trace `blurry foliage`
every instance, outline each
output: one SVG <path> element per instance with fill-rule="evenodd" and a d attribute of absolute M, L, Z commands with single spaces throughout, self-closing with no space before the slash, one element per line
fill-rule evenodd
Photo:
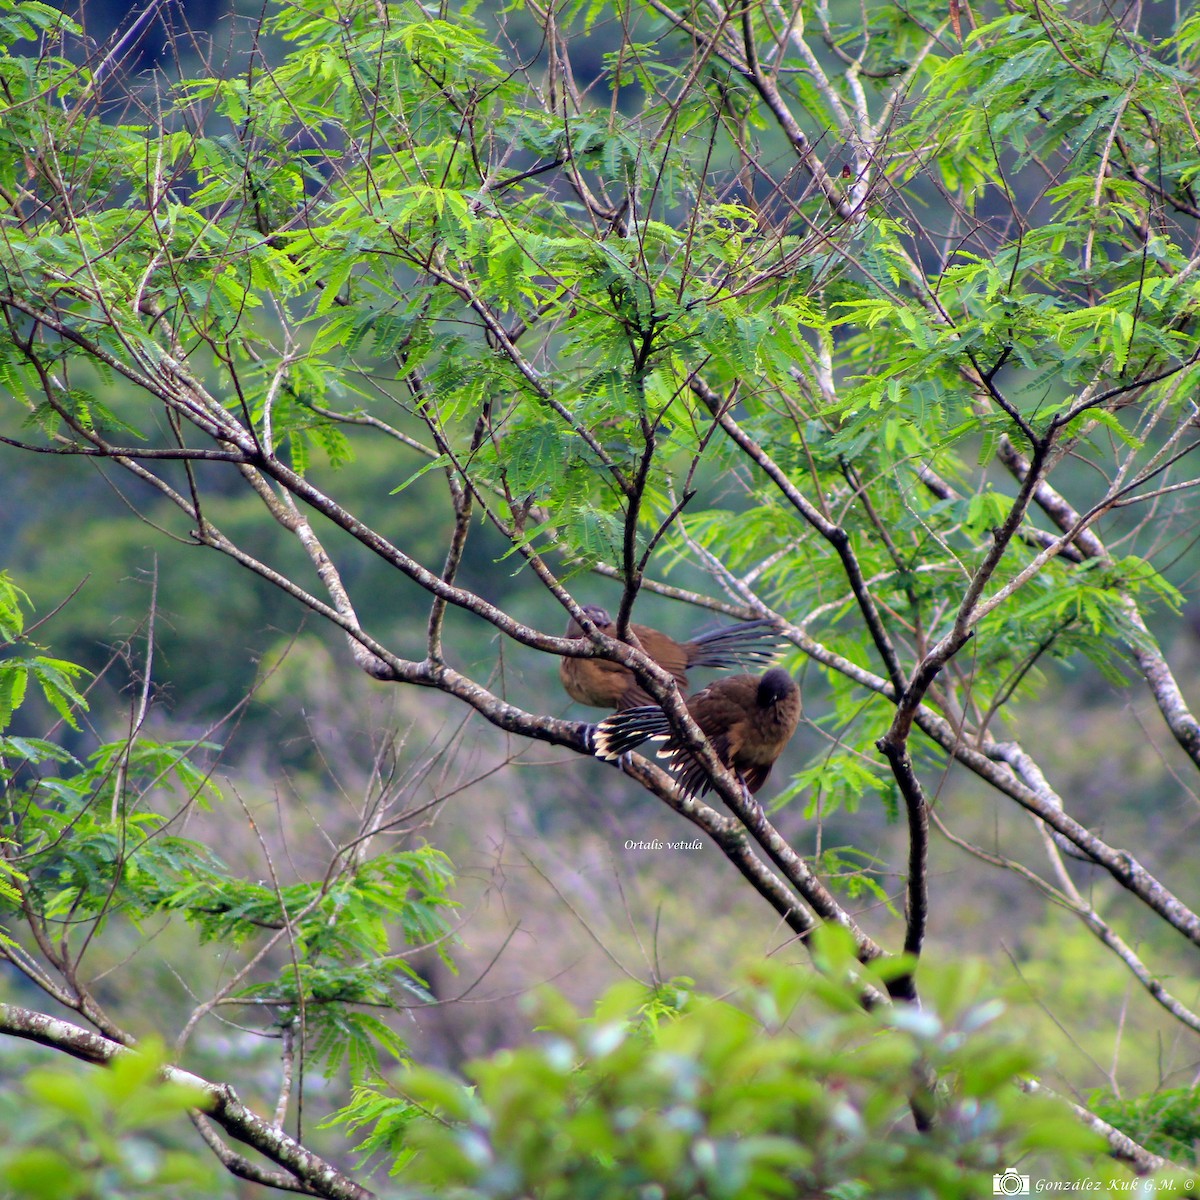
<path fill-rule="evenodd" d="M 883 981 L 854 961 L 853 947 L 840 931 L 826 926 L 816 941 L 824 975 L 770 962 L 753 969 L 731 1002 L 669 987 L 651 997 L 655 1019 L 647 1018 L 645 989 L 629 982 L 609 990 L 586 1020 L 553 991 L 543 992 L 535 1007 L 541 1035 L 537 1044 L 469 1065 L 468 1084 L 416 1067 L 397 1077 L 390 1101 L 377 1091 L 356 1096 L 351 1119 L 382 1122 L 364 1149 L 394 1151 L 402 1144 L 401 1195 L 466 1200 L 527 1195 L 547 1200 L 711 1197 L 715 1200 L 758 1200 L 799 1195 L 888 1200 L 919 1196 L 972 1200 L 991 1191 L 991 1176 L 1015 1163 L 1059 1178 L 1122 1179 L 1121 1170 L 1102 1161 L 1102 1141 L 1083 1129 L 1059 1101 L 1025 1096 L 1012 1083 L 1036 1061 L 1013 1024 L 999 1019 L 1002 1006 L 979 996 L 980 974 L 966 964 L 927 970 L 925 1008 L 884 1007 L 865 1013 L 859 1003 L 862 987 Z M 908 1113 L 914 1088 L 935 1073 L 937 1126 L 917 1134 Z M 390 1144 L 387 1135 L 400 1113 L 406 1118 L 403 1143 Z"/>
<path fill-rule="evenodd" d="M 198 1093 L 178 1084 L 165 1082 L 158 1076 L 166 1057 L 162 1046 L 149 1043 L 133 1053 L 122 1054 L 106 1069 L 77 1065 L 32 1068 L 19 1083 L 10 1082 L 0 1092 L 0 1197 L 10 1200 L 198 1200 L 223 1194 L 224 1176 L 215 1160 L 164 1142 L 198 1098 Z"/>

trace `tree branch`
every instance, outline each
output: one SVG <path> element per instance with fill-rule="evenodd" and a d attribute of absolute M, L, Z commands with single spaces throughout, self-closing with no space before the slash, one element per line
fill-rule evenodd
<path fill-rule="evenodd" d="M 170 1065 L 163 1070 L 163 1080 L 195 1090 L 202 1098 L 197 1108 L 237 1140 L 253 1147 L 273 1162 L 287 1170 L 309 1194 L 335 1200 L 371 1200 L 374 1194 L 346 1177 L 328 1163 L 246 1108 L 229 1085 L 214 1083 Z M 28 1040 L 89 1063 L 103 1065 L 131 1052 L 129 1047 L 49 1015 L 0 1002 L 0 1033 Z"/>

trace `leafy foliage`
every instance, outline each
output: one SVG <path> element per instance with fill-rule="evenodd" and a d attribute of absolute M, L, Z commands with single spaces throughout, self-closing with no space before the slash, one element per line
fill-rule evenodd
<path fill-rule="evenodd" d="M 124 921 L 141 931 L 152 919 L 180 915 L 206 940 L 248 949 L 261 958 L 264 938 L 284 939 L 291 952 L 233 993 L 235 998 L 273 1015 L 271 1026 L 286 1027 L 303 1018 L 313 1061 L 332 1076 L 348 1068 L 355 1081 L 378 1075 L 381 1049 L 397 1059 L 406 1058 L 406 1042 L 374 1011 L 387 1012 L 410 998 L 429 999 L 423 980 L 402 951 L 391 948 L 395 929 L 409 946 L 437 945 L 442 961 L 453 969 L 447 944 L 452 868 L 446 855 L 429 846 L 366 855 L 354 849 L 337 853 L 332 870 L 316 881 L 268 886 L 229 868 L 207 845 L 176 833 L 184 815 L 226 804 L 201 756 L 221 750 L 209 742 L 159 742 L 135 735 L 98 746 L 82 761 L 51 738 L 4 737 L 0 746 L 6 836 L 0 870 L 0 916 L 40 930 L 55 929 L 64 949 L 79 954 L 111 923 Z M 86 706 L 71 683 L 80 670 L 69 663 L 40 674 L 28 668 L 52 693 L 53 705 Z M 9 606 L 0 611 L 15 648 L 22 641 L 18 590 L 3 576 Z M 2 666 L 57 661 L 13 655 Z M 73 706 L 61 714 L 72 729 L 79 729 Z"/>
<path fill-rule="evenodd" d="M 12 581 L 7 573 L 0 572 L 0 651 L 6 654 L 0 661 L 0 736 L 8 728 L 14 713 L 24 701 L 30 681 L 35 684 L 46 701 L 68 725 L 77 730 L 76 710 L 87 710 L 86 702 L 75 684 L 87 673 L 75 664 L 41 656 L 12 653 L 24 642 L 24 617 L 20 607 L 29 599 Z M 24 751 L 21 745 L 10 746 L 19 756 Z M 8 739 L 0 742 L 0 749 L 9 747 Z"/>
<path fill-rule="evenodd" d="M 360 1106 L 359 1118 L 394 1122 L 402 1112 L 407 1120 L 405 1179 L 412 1195 L 469 1198 L 525 1195 L 544 1197 L 708 1196 L 744 1200 L 790 1195 L 976 1197 L 990 1192 L 992 1175 L 1014 1162 L 1032 1162 L 1065 1178 L 1080 1170 L 1101 1182 L 1112 1172 L 1092 1159 L 1100 1144 L 1057 1102 L 1026 1097 L 1013 1086 L 1013 1077 L 1034 1065 L 1018 1034 L 999 1020 L 1001 1005 L 979 999 L 977 978 L 962 969 L 929 973 L 937 1008 L 861 1010 L 860 988 L 883 981 L 857 968 L 849 943 L 825 929 L 817 951 L 831 973 L 824 978 L 774 963 L 757 969 L 732 1002 L 688 994 L 673 1015 L 650 1022 L 641 1014 L 645 1001 L 636 984 L 619 985 L 599 1001 L 594 1016 L 585 1019 L 553 991 L 539 1001 L 540 1044 L 472 1064 L 469 1087 L 433 1072 L 413 1068 L 397 1081 L 399 1097 L 386 1104 L 377 1093 Z M 917 1134 L 906 1117 L 915 1079 L 936 1075 L 938 1123 L 931 1133 Z"/>
<path fill-rule="evenodd" d="M 1194 1087 L 1168 1089 L 1122 1100 L 1102 1092 L 1093 1093 L 1089 1098 L 1090 1109 L 1142 1144 L 1172 1161 L 1194 1167 L 1198 1165 L 1197 1146 L 1200 1141 L 1200 1091 Z"/>
<path fill-rule="evenodd" d="M 14 1200 L 78 1200 L 103 1195 L 108 1200 L 131 1200 L 135 1197 L 183 1199 L 209 1197 L 220 1183 L 216 1165 L 170 1144 L 163 1132 L 183 1119 L 197 1095 L 181 1085 L 163 1082 L 158 1074 L 164 1062 L 163 1046 L 149 1044 L 135 1054 L 123 1055 L 104 1071 L 83 1067 L 38 1067 L 28 1072 L 18 1087 L 7 1087 L 0 1099 L 4 1118 L 0 1126 L 0 1173 L 5 1197 Z"/>

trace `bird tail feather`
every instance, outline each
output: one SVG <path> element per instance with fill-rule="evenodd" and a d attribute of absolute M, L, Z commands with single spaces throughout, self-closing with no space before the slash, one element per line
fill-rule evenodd
<path fill-rule="evenodd" d="M 674 775 L 677 786 L 686 797 L 697 798 L 712 790 L 712 780 L 703 765 L 684 748 L 671 742 L 672 732 L 666 713 L 658 706 L 644 706 L 623 711 L 606 718 L 593 728 L 591 742 L 593 753 L 600 759 L 614 761 L 647 741 L 666 743 L 658 749 L 656 757 L 664 761 Z"/>
<path fill-rule="evenodd" d="M 772 622 L 765 618 L 728 625 L 696 636 L 691 643 L 694 648 L 689 658 L 688 667 L 728 668 L 772 663 L 788 641 Z"/>
<path fill-rule="evenodd" d="M 652 705 L 627 709 L 604 719 L 596 727 L 592 738 L 595 757 L 607 760 L 616 760 L 624 753 L 635 748 L 648 740 L 663 740 L 671 733 L 667 717 L 661 708 Z"/>
<path fill-rule="evenodd" d="M 707 771 L 699 761 L 684 752 L 676 751 L 673 757 L 674 761 L 670 764 L 675 774 L 676 783 L 682 793 L 691 798 L 698 798 L 710 791 L 713 785 L 712 780 Z"/>

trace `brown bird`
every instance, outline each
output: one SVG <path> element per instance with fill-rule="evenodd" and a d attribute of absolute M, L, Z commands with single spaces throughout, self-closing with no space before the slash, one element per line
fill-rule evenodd
<path fill-rule="evenodd" d="M 749 794 L 759 791 L 795 730 L 801 713 L 800 688 L 785 670 L 774 667 L 761 676 L 737 675 L 715 681 L 686 700 L 687 711 L 706 736 L 720 760 L 738 776 Z M 675 738 L 664 710 L 655 705 L 627 709 L 601 721 L 594 732 L 594 752 L 598 758 L 613 760 L 649 739 L 665 743 L 657 756 L 668 760 L 685 795 L 699 796 L 711 789 L 711 781 L 701 763 Z"/>
<path fill-rule="evenodd" d="M 760 619 L 725 626 L 682 643 L 655 629 L 637 624 L 630 624 L 631 637 L 628 643 L 641 649 L 661 667 L 674 676 L 681 690 L 687 690 L 687 669 L 695 667 L 713 667 L 722 668 L 770 663 L 784 640 L 770 621 Z M 654 703 L 653 698 L 640 687 L 633 673 L 622 665 L 605 659 L 562 657 L 559 666 L 560 679 L 569 696 L 581 704 L 620 710 Z M 602 633 L 616 637 L 615 625 L 609 613 L 600 606 L 586 605 L 583 610 Z M 571 618 L 565 635 L 569 638 L 585 637 L 578 623 Z"/>

